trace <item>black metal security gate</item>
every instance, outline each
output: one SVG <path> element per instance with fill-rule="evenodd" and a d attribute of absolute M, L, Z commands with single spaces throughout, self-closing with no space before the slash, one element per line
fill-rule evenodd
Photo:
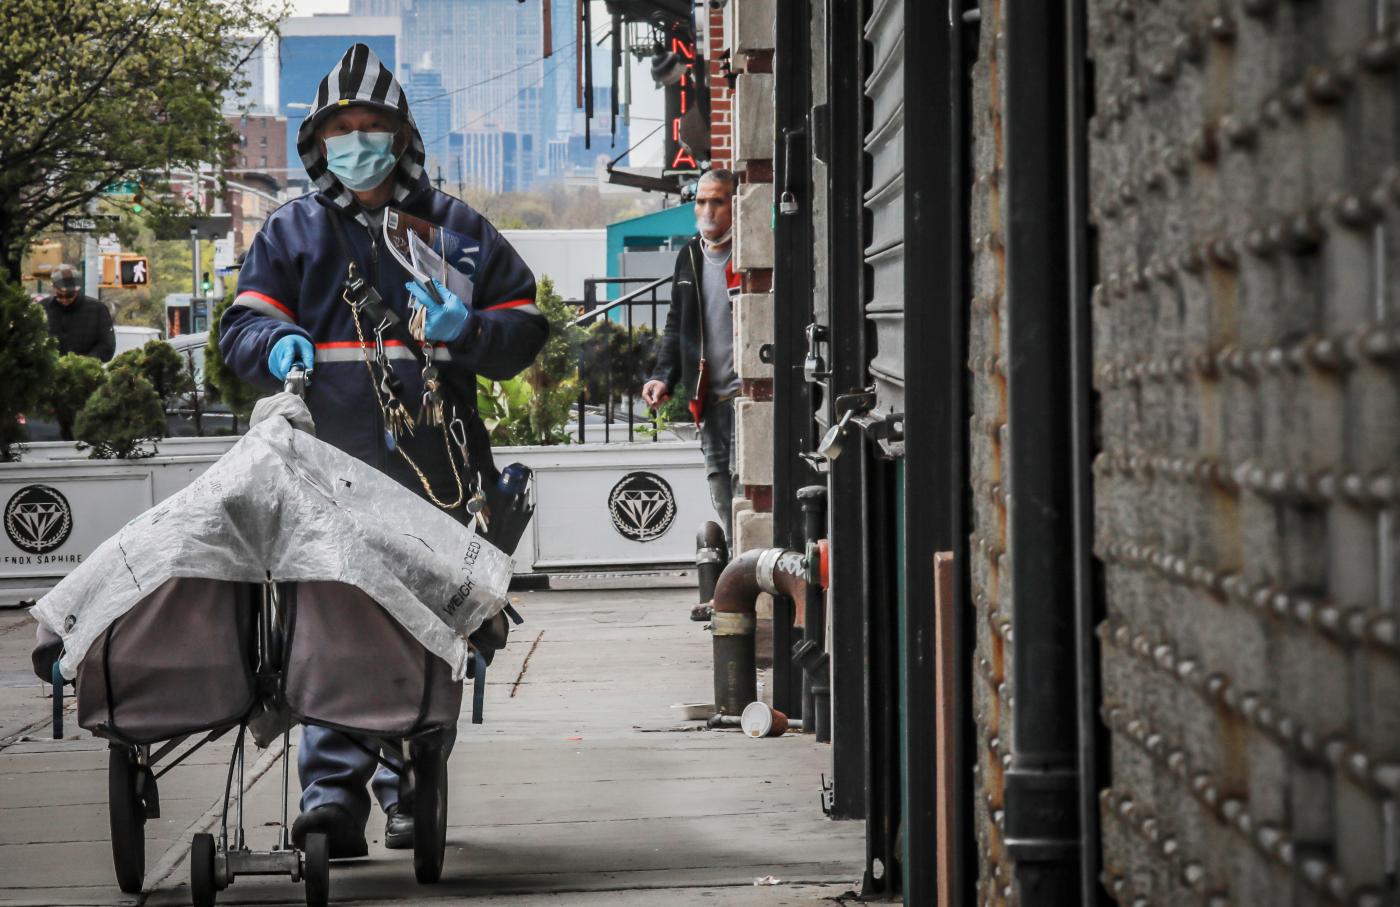
<path fill-rule="evenodd" d="M 948 0 L 813 0 L 812 239 L 817 382 L 811 392 L 821 430 L 847 416 L 848 444 L 830 464 L 836 814 L 867 818 L 868 893 L 902 888 L 912 903 L 1051 904 L 1389 904 L 1400 897 L 1400 374 L 1400 242 L 1394 221 L 1400 200 L 1400 10 L 1394 0 Z M 934 650 L 933 552 L 952 552 L 951 634 Z M 936 688 L 953 699 L 941 757 L 933 756 Z M 933 680 L 940 656 L 956 666 L 950 691 Z"/>

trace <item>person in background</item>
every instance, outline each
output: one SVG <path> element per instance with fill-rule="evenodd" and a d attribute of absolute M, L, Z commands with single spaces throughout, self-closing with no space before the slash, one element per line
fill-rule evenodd
<path fill-rule="evenodd" d="M 40 301 L 47 317 L 49 333 L 57 339 L 59 355 L 71 353 L 93 357 L 107 363 L 115 353 L 115 337 L 111 314 L 102 302 L 79 293 L 79 273 L 73 265 L 65 263 L 55 267 L 50 276 L 54 294 Z"/>
<path fill-rule="evenodd" d="M 690 409 L 701 430 L 700 435 L 712 503 L 727 539 L 732 539 L 732 508 L 735 485 L 734 399 L 741 388 L 735 362 L 732 305 L 740 290 L 740 279 L 732 267 L 733 200 L 737 186 L 737 175 L 727 170 L 717 169 L 706 172 L 698 182 L 695 207 L 698 234 L 679 252 L 674 274 L 671 303 L 652 375 L 642 389 L 643 400 L 654 409 L 666 401 L 677 386 L 684 386 L 691 394 Z M 709 619 L 704 605 L 692 610 L 693 620 Z"/>

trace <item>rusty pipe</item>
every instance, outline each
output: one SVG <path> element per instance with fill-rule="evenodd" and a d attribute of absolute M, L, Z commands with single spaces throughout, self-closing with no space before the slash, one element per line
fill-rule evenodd
<path fill-rule="evenodd" d="M 714 589 L 711 625 L 713 638 L 715 701 L 718 713 L 737 716 L 750 703 L 757 700 L 755 655 L 756 599 L 761 592 L 786 596 L 796 601 L 803 600 L 806 591 L 805 564 L 801 554 L 784 548 L 753 549 L 740 555 L 729 563 L 721 573 Z"/>

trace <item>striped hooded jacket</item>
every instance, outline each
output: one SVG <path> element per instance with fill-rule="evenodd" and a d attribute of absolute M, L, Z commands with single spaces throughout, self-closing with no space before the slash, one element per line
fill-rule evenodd
<path fill-rule="evenodd" d="M 339 219 L 360 273 L 374 285 L 386 304 L 407 320 L 410 297 L 403 286 L 410 278 L 383 246 L 383 240 L 352 193 L 328 169 L 315 132 L 333 111 L 351 104 L 372 105 L 397 112 L 410 126 L 411 140 L 390 178 L 396 182 L 391 205 L 466 237 L 465 254 L 451 264 L 471 278 L 473 316 L 462 339 L 438 346 L 435 356 L 442 380 L 450 386 L 449 400 L 476 402 L 475 374 L 505 380 L 530 365 L 547 338 L 548 324 L 535 305 L 535 278 L 517 253 L 486 219 L 462 201 L 432 189 L 424 173 L 424 145 L 400 85 L 366 45 L 356 43 L 319 85 L 313 110 L 298 130 L 297 145 L 303 165 L 318 191 L 288 202 L 272 214 L 254 239 L 241 270 L 236 298 L 221 320 L 219 346 L 224 359 L 242 378 L 265 388 L 277 385 L 267 366 L 269 351 L 280 338 L 297 332 L 315 345 L 315 364 L 307 400 L 321 439 L 379 468 L 421 494 L 421 483 L 405 462 L 386 446 L 383 418 L 365 359 L 366 347 L 373 356 L 373 325 L 362 322 L 364 337 L 359 336 L 341 288 L 349 265 L 332 223 Z M 451 500 L 456 488 L 441 431 L 422 426 L 398 442 L 427 475 L 440 499 Z M 411 350 L 388 339 L 385 352 L 404 386 L 401 398 L 416 415 L 422 392 L 421 369 Z"/>

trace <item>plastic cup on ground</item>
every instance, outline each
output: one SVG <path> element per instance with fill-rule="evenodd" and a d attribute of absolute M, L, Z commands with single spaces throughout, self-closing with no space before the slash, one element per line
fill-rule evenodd
<path fill-rule="evenodd" d="M 740 727 L 748 735 L 755 738 L 782 736 L 788 728 L 788 719 L 785 714 L 760 701 L 755 701 L 744 708 L 740 721 Z"/>

